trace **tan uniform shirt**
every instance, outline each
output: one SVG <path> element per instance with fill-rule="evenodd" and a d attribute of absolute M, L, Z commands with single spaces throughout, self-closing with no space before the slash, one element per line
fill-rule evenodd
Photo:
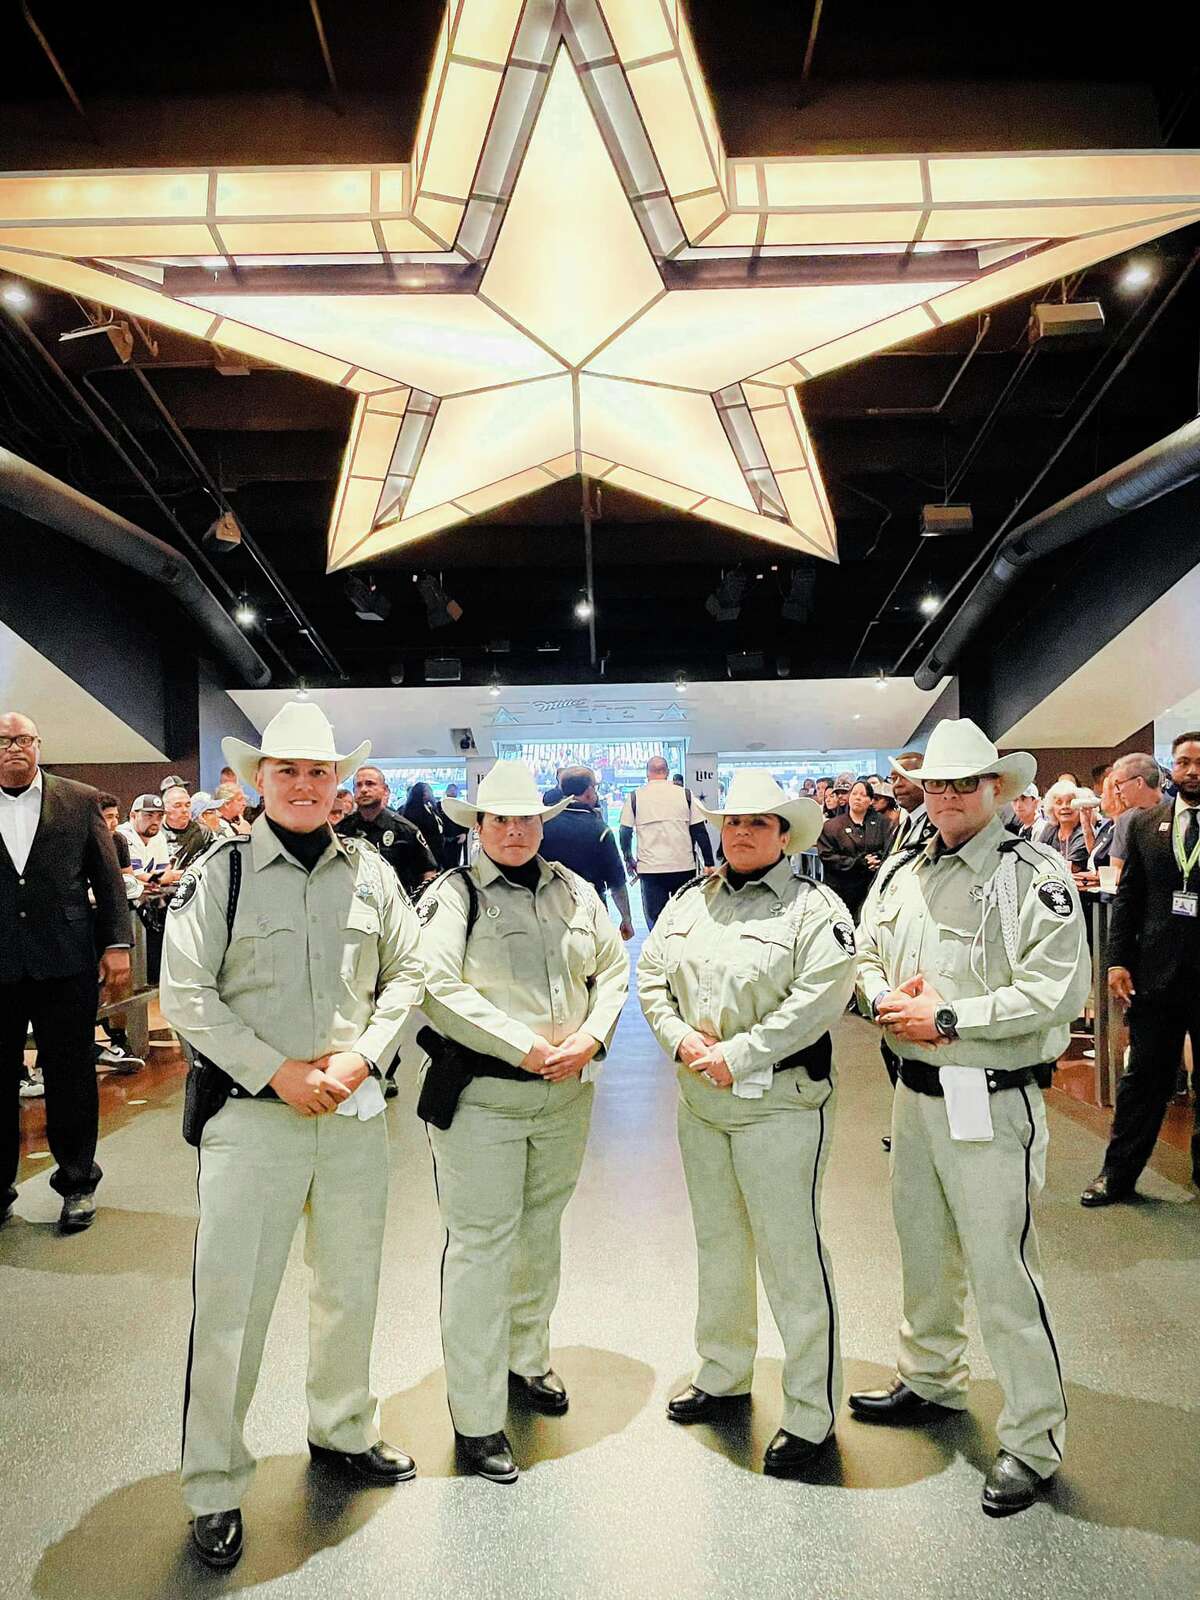
<path fill-rule="evenodd" d="M 873 999 L 915 975 L 921 974 L 956 1010 L 958 1039 L 933 1047 L 890 1035 L 887 1042 L 902 1057 L 930 1063 L 1010 1070 L 1055 1061 L 1068 1046 L 1070 1021 L 1080 1013 L 1091 984 L 1083 914 L 1068 868 L 1057 853 L 1026 841 L 1015 841 L 996 817 L 955 852 L 944 852 L 937 834 L 914 859 L 890 871 L 885 866 L 865 903 L 859 925 L 859 995 L 869 1015 Z M 1011 964 L 1003 941 L 998 908 L 986 908 L 985 889 L 1003 860 L 1000 846 L 1014 843 L 1017 863 L 1017 956 Z"/>
<path fill-rule="evenodd" d="M 478 916 L 467 941 L 468 891 L 456 877 L 449 878 L 421 899 L 422 951 L 427 976 L 424 1011 L 435 1028 L 462 1045 L 517 1066 L 528 1053 L 537 1035 L 556 1045 L 581 1029 L 599 1041 L 602 1054 L 610 1041 L 628 991 L 629 961 L 620 939 L 593 887 L 561 864 L 538 859 L 539 881 L 535 894 L 509 881 L 485 853 L 469 869 L 478 892 Z M 583 1072 L 585 1082 L 592 1077 L 590 1062 Z"/>
<path fill-rule="evenodd" d="M 161 971 L 161 1008 L 170 1026 L 251 1094 L 263 1089 L 286 1059 L 313 1060 L 329 1051 L 356 1050 L 382 1070 L 393 1056 L 407 1012 L 422 1000 L 423 976 L 416 949 L 420 925 L 393 872 L 367 843 L 335 836 L 310 874 L 302 869 L 261 816 L 253 825 L 248 845 L 225 841 L 185 873 L 166 918 Z M 242 854 L 242 878 L 232 937 L 226 934 L 230 862 L 234 850 Z"/>
<path fill-rule="evenodd" d="M 735 1086 L 769 1084 L 774 1064 L 825 1035 L 845 1007 L 853 988 L 855 937 L 847 908 L 832 890 L 795 877 L 788 857 L 762 877 L 735 890 L 726 882 L 725 869 L 671 898 L 646 942 L 638 966 L 638 994 L 645 1016 L 665 1052 L 674 1060 L 681 1040 L 694 1029 L 720 1039 Z"/>

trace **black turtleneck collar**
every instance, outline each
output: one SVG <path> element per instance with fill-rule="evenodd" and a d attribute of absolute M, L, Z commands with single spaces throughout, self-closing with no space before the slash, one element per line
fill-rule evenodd
<path fill-rule="evenodd" d="M 285 848 L 307 872 L 311 872 L 324 853 L 332 838 L 332 831 L 327 823 L 310 832 L 297 832 L 284 828 L 267 815 L 266 820 L 269 827 Z"/>
<path fill-rule="evenodd" d="M 737 890 L 747 883 L 759 881 L 778 866 L 783 859 L 782 853 L 776 861 L 747 873 L 740 873 L 727 864 L 725 871 L 725 880 L 731 889 Z"/>
<path fill-rule="evenodd" d="M 5 794 L 12 798 L 18 798 L 27 791 L 33 785 L 28 784 L 18 787 L 0 786 Z"/>
<path fill-rule="evenodd" d="M 535 894 L 540 881 L 540 870 L 538 857 L 536 855 L 521 866 L 509 866 L 496 862 L 495 864 L 506 880 Z"/>

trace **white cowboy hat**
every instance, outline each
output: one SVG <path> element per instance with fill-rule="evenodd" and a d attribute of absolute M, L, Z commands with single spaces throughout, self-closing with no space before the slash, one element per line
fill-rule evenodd
<path fill-rule="evenodd" d="M 1036 759 L 1027 752 L 1013 752 L 1001 758 L 996 747 L 970 718 L 957 720 L 945 719 L 938 723 L 932 733 L 921 765 L 907 770 L 897 767 L 894 758 L 891 765 L 914 783 L 923 784 L 926 779 L 948 780 L 990 774 L 998 775 L 996 793 L 999 804 L 1010 801 L 1032 782 L 1037 770 Z"/>
<path fill-rule="evenodd" d="M 332 727 L 319 705 L 310 701 L 294 701 L 284 705 L 263 730 L 261 748 L 257 749 L 243 740 L 228 736 L 222 740 L 222 749 L 227 763 L 242 781 L 253 786 L 259 761 L 263 759 L 295 759 L 333 763 L 339 781 L 357 768 L 370 753 L 371 743 L 366 739 L 347 755 L 336 754 Z"/>
<path fill-rule="evenodd" d="M 502 760 L 496 762 L 479 783 L 474 804 L 459 798 L 445 797 L 442 802 L 444 812 L 462 826 L 473 827 L 484 812 L 503 817 L 536 816 L 544 821 L 556 816 L 569 806 L 573 797 L 568 796 L 559 803 L 548 806 L 544 805 L 531 770 L 521 762 Z"/>
<path fill-rule="evenodd" d="M 790 799 L 770 773 L 762 769 L 743 768 L 735 771 L 722 810 L 710 809 L 697 802 L 705 818 L 719 826 L 727 815 L 778 815 L 789 834 L 784 853 L 795 855 L 811 848 L 819 836 L 825 819 L 821 808 L 814 799 L 804 796 Z"/>

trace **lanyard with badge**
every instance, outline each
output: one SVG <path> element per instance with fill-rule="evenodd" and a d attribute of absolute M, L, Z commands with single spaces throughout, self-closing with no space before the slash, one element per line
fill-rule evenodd
<path fill-rule="evenodd" d="M 1172 915 L 1195 919 L 1200 913 L 1200 895 L 1188 888 L 1190 876 L 1200 860 L 1200 836 L 1190 854 L 1185 852 L 1184 837 L 1188 817 L 1193 818 L 1200 822 L 1196 810 L 1190 808 L 1186 813 L 1182 812 L 1178 815 L 1173 832 L 1173 845 L 1175 858 L 1183 877 L 1183 889 L 1172 892 Z"/>

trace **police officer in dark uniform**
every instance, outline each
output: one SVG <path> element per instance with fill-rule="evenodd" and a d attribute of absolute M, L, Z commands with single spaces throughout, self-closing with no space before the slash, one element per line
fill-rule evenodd
<path fill-rule="evenodd" d="M 422 885 L 437 875 L 439 866 L 419 830 L 386 804 L 389 793 L 383 774 L 378 767 L 362 766 L 354 776 L 354 795 L 357 809 L 337 827 L 337 832 L 344 837 L 364 837 L 370 841 L 393 869 L 411 898 Z"/>

